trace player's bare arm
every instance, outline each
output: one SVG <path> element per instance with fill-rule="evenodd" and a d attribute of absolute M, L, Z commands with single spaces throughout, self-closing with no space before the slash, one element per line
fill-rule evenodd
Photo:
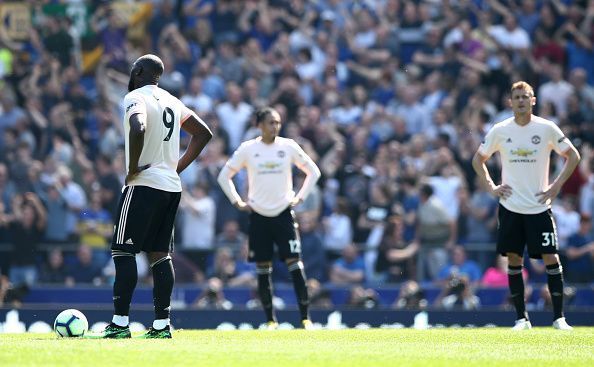
<path fill-rule="evenodd" d="M 490 158 L 484 156 L 477 151 L 474 156 L 472 161 L 472 165 L 476 173 L 481 180 L 486 183 L 489 190 L 491 194 L 504 200 L 508 198 L 512 193 L 512 188 L 506 184 L 496 185 L 493 181 L 488 171 L 487 167 L 485 163 Z"/>
<path fill-rule="evenodd" d="M 180 159 L 179 159 L 176 171 L 179 174 L 188 167 L 188 165 L 196 159 L 213 136 L 212 131 L 204 124 L 199 121 L 195 116 L 191 115 L 181 126 L 182 129 L 191 135 L 191 139 L 186 150 Z"/>
<path fill-rule="evenodd" d="M 238 171 L 230 168 L 229 166 L 225 165 L 219 174 L 217 180 L 220 186 L 226 195 L 237 209 L 241 211 L 251 212 L 252 208 L 241 198 L 236 189 L 232 180 L 232 179 Z"/>
<path fill-rule="evenodd" d="M 536 196 L 539 197 L 539 203 L 544 204 L 549 202 L 556 198 L 560 191 L 563 185 L 571 175 L 579 163 L 581 158 L 577 150 L 573 145 L 562 154 L 561 154 L 565 159 L 565 163 L 560 173 L 548 189 L 537 193 Z"/>
<path fill-rule="evenodd" d="M 136 176 L 142 171 L 150 167 L 151 164 L 139 167 L 139 161 L 142 151 L 144 143 L 144 137 L 146 126 L 145 116 L 141 114 L 133 114 L 129 119 L 130 126 L 129 139 L 129 163 L 128 172 L 125 181 L 126 185 Z"/>
<path fill-rule="evenodd" d="M 321 175 L 319 168 L 314 164 L 310 165 L 306 165 L 302 167 L 298 167 L 307 175 L 297 195 L 293 199 L 290 204 L 291 206 L 295 206 L 303 202 L 304 199 L 311 190 L 310 186 L 315 185 Z"/>

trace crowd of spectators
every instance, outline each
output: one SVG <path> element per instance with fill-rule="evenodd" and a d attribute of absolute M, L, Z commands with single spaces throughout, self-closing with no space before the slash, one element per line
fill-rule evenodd
<path fill-rule="evenodd" d="M 363 286 L 404 282 L 406 293 L 396 302 L 403 308 L 410 302 L 423 303 L 417 286 L 425 281 L 443 285 L 442 304 L 477 302 L 471 295 L 453 291 L 481 286 L 506 286 L 494 247 L 497 202 L 475 178 L 470 159 L 491 125 L 512 115 L 507 103 L 511 82 L 524 79 L 536 88 L 536 113 L 557 123 L 580 150 L 582 163 L 565 186 L 554 206 L 565 275 L 570 282 L 592 283 L 594 263 L 594 153 L 594 0 L 472 0 L 445 1 L 419 0 L 156 0 L 145 3 L 126 4 L 141 17 L 120 10 L 126 3 L 99 1 L 27 1 L 32 21 L 28 39 L 12 40 L 0 32 L 0 243 L 8 246 L 0 266 L 13 283 L 108 283 L 113 276 L 109 251 L 113 220 L 125 172 L 123 145 L 122 107 L 130 64 L 145 52 L 160 55 L 166 68 L 159 84 L 196 111 L 216 134 L 202 155 L 181 176 L 184 188 L 176 226 L 175 267 L 183 280 L 209 284 L 199 303 L 226 304 L 215 292 L 225 286 L 253 284 L 253 268 L 246 261 L 246 217 L 228 202 L 215 180 L 226 159 L 241 142 L 257 135 L 252 112 L 268 104 L 279 110 L 284 122 L 282 135 L 295 139 L 320 167 L 323 175 L 315 191 L 297 208 L 306 273 L 318 286 L 327 282 L 354 286 L 354 301 L 369 305 L 374 295 Z M 544 267 L 537 262 L 526 262 L 529 281 L 543 282 Z M 245 174 L 236 175 L 236 186 L 245 193 Z M 139 278 L 147 281 L 147 265 L 141 258 Z M 489 161 L 492 176 L 498 180 L 498 161 Z M 275 277 L 289 279 L 282 266 L 275 266 Z M 71 15 L 83 13 L 82 23 Z"/>

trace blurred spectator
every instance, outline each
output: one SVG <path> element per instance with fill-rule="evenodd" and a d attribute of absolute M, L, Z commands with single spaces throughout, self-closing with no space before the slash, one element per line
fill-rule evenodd
<path fill-rule="evenodd" d="M 553 64 L 549 66 L 549 81 L 541 85 L 538 91 L 539 103 L 545 104 L 549 102 L 553 104 L 559 117 L 565 118 L 567 114 L 567 103 L 570 95 L 574 93 L 573 87 L 570 83 L 563 79 L 563 69 L 561 65 L 557 64 Z"/>
<path fill-rule="evenodd" d="M 203 283 L 205 280 L 205 275 L 203 270 L 199 268 L 196 264 L 186 257 L 183 253 L 177 251 L 172 255 L 172 260 L 175 271 L 175 279 L 176 283 Z"/>
<path fill-rule="evenodd" d="M 217 249 L 225 247 L 231 249 L 234 257 L 238 255 L 243 244 L 247 239 L 247 235 L 240 231 L 239 224 L 236 220 L 229 220 L 224 224 L 223 231 L 216 236 L 215 241 L 215 249 Z"/>
<path fill-rule="evenodd" d="M 20 122 L 27 119 L 27 116 L 24 110 L 20 107 L 16 105 L 16 98 L 13 93 L 10 89 L 4 88 L 2 93 L 2 97 L 0 97 L 0 104 L 2 108 L 0 115 L 0 148 L 4 150 L 5 130 L 10 128 L 14 128 Z"/>
<path fill-rule="evenodd" d="M 420 246 L 415 242 L 409 243 L 404 238 L 404 221 L 401 215 L 393 215 L 388 220 L 378 252 L 378 257 L 375 266 L 375 271 L 382 276 L 379 278 L 388 283 L 398 283 L 415 277 L 415 267 L 414 258 Z"/>
<path fill-rule="evenodd" d="M 420 195 L 420 206 L 417 215 L 417 225 L 415 242 L 418 242 L 420 247 L 417 259 L 417 281 L 422 281 L 427 279 L 432 280 L 437 279 L 438 273 L 446 264 L 447 260 L 447 250 L 453 246 L 456 235 L 456 224 L 451 218 L 443 204 L 437 197 L 433 195 L 434 191 L 431 185 L 425 184 L 421 186 Z"/>
<path fill-rule="evenodd" d="M 556 226 L 558 246 L 560 250 L 564 249 L 567 245 L 568 239 L 579 231 L 580 227 L 580 215 L 576 209 L 575 201 L 572 197 L 566 196 L 556 200 L 553 204 L 553 210 Z"/>
<path fill-rule="evenodd" d="M 333 260 L 339 257 L 342 250 L 348 246 L 352 241 L 353 232 L 351 220 L 349 216 L 348 201 L 343 198 L 338 198 L 331 214 L 323 219 L 322 222 L 324 229 L 324 248 L 326 252 L 328 260 Z"/>
<path fill-rule="evenodd" d="M 45 230 L 44 239 L 46 242 L 53 243 L 66 243 L 70 239 L 66 230 L 66 226 L 68 210 L 65 198 L 62 195 L 59 188 L 60 184 L 56 181 L 54 181 L 46 187 L 46 191 L 43 198 L 45 206 L 47 207 L 47 225 Z"/>
<path fill-rule="evenodd" d="M 359 254 L 357 247 L 353 244 L 348 244 L 342 251 L 341 257 L 335 260 L 330 270 L 330 281 L 335 284 L 359 284 L 364 282 L 365 278 L 365 266 L 363 258 Z"/>
<path fill-rule="evenodd" d="M 229 149 L 232 151 L 236 149 L 243 140 L 244 133 L 247 129 L 250 120 L 252 116 L 253 107 L 242 101 L 242 90 L 236 83 L 229 83 L 226 89 L 227 97 L 226 102 L 219 104 L 216 108 L 216 113 L 222 127 L 229 136 Z"/>
<path fill-rule="evenodd" d="M 80 239 L 80 242 L 88 245 L 94 249 L 106 252 L 113 232 L 113 221 L 110 213 L 102 207 L 101 195 L 101 191 L 96 191 L 91 194 L 89 205 L 80 211 L 77 233 Z"/>
<path fill-rule="evenodd" d="M 15 308 L 21 307 L 23 302 L 23 298 L 28 294 L 29 290 L 28 284 L 23 284 L 16 286 L 10 283 L 9 279 L 5 276 L 0 274 L 0 307 L 4 306 L 5 303 L 9 304 L 10 307 Z"/>
<path fill-rule="evenodd" d="M 437 307 L 442 307 L 446 309 L 460 308 L 467 310 L 478 309 L 480 306 L 480 299 L 476 296 L 468 278 L 465 274 L 456 275 L 452 274 L 447 280 L 444 287 L 434 303 Z"/>
<path fill-rule="evenodd" d="M 91 247 L 85 244 L 82 244 L 77 247 L 75 259 L 71 263 L 67 265 L 67 270 L 68 276 L 65 282 L 70 285 L 81 284 L 92 284 L 96 285 L 101 284 L 101 266 L 97 265 L 93 258 L 93 253 Z"/>
<path fill-rule="evenodd" d="M 207 277 L 211 278 L 215 277 L 219 279 L 225 284 L 232 278 L 236 275 L 236 266 L 233 254 L 230 248 L 226 247 L 221 247 L 216 250 L 214 256 L 213 263 L 209 268 L 207 272 Z"/>
<path fill-rule="evenodd" d="M 330 291 L 324 288 L 318 280 L 314 278 L 309 278 L 307 281 L 307 286 L 309 297 L 310 307 L 315 308 L 328 309 L 332 309 L 334 306 L 332 300 Z"/>
<path fill-rule="evenodd" d="M 505 50 L 514 51 L 528 49 L 531 45 L 530 37 L 526 30 L 519 27 L 515 16 L 508 12 L 504 15 L 503 24 L 499 24 L 488 27 L 488 34 L 494 39 L 498 46 Z"/>
<path fill-rule="evenodd" d="M 9 172 L 5 163 L 0 162 L 0 200 L 2 201 L 3 207 L 5 210 L 9 211 L 10 209 L 12 199 L 16 193 L 17 188 L 14 182 L 10 178 Z"/>
<path fill-rule="evenodd" d="M 323 282 L 327 280 L 327 270 L 326 255 L 324 251 L 321 234 L 319 232 L 317 228 L 317 224 L 315 215 L 311 213 L 303 213 L 298 216 L 298 221 L 300 233 L 301 251 L 301 255 L 305 267 L 304 271 L 307 277 L 315 279 Z"/>
<path fill-rule="evenodd" d="M 236 264 L 236 272 L 237 276 L 229 280 L 227 285 L 233 287 L 240 287 L 242 286 L 253 287 L 257 285 L 256 272 L 256 265 L 248 260 L 249 254 L 249 246 L 247 240 L 242 244 L 239 255 L 235 258 Z"/>
<path fill-rule="evenodd" d="M 69 240 L 77 239 L 76 230 L 78 224 L 80 211 L 86 206 L 87 200 L 86 196 L 80 185 L 72 180 L 72 172 L 67 166 L 58 166 L 56 176 L 56 184 L 61 196 L 63 197 L 67 209 L 66 218 L 65 231 Z"/>
<path fill-rule="evenodd" d="M 97 178 L 100 185 L 101 198 L 103 207 L 108 210 L 113 218 L 115 218 L 117 214 L 117 210 L 119 195 L 122 189 L 123 183 L 118 177 L 112 158 L 105 155 L 99 155 L 95 161 L 95 166 L 97 173 Z"/>
<path fill-rule="evenodd" d="M 487 269 L 484 274 L 481 280 L 481 285 L 485 287 L 496 287 L 507 288 L 509 283 L 508 276 L 508 262 L 507 257 L 501 255 L 497 255 L 495 259 L 495 264 Z M 524 277 L 524 283 L 527 284 L 528 278 L 528 273 L 526 269 L 522 269 L 523 279 Z"/>
<path fill-rule="evenodd" d="M 399 294 L 397 299 L 393 303 L 392 307 L 396 309 L 414 309 L 412 310 L 425 309 L 428 304 L 424 291 L 422 290 L 417 282 L 413 280 L 409 280 L 401 285 Z"/>
<path fill-rule="evenodd" d="M 41 267 L 39 278 L 39 283 L 45 283 L 60 284 L 65 285 L 68 274 L 64 261 L 63 251 L 59 248 L 55 248 L 48 252 L 46 260 Z"/>
<path fill-rule="evenodd" d="M 10 255 L 9 281 L 16 286 L 24 284 L 30 286 L 36 283 L 38 277 L 37 256 L 38 246 L 42 239 L 42 235 L 46 225 L 46 211 L 43 205 L 37 196 L 32 193 L 26 193 L 22 195 L 17 195 L 13 197 L 12 206 L 12 216 L 5 222 L 8 227 L 8 238 L 13 248 Z"/>
<path fill-rule="evenodd" d="M 564 250 L 564 254 L 567 260 L 564 265 L 564 274 L 568 282 L 577 283 L 590 283 L 594 278 L 594 241 L 591 234 L 591 219 L 586 216 L 582 216 L 580 220 L 580 227 L 578 232 L 569 237 L 567 244 Z"/>
<path fill-rule="evenodd" d="M 190 80 L 189 87 L 188 91 L 181 97 L 181 101 L 187 106 L 193 110 L 200 115 L 212 112 L 213 108 L 213 99 L 207 95 L 202 91 L 202 80 L 199 76 L 195 76 Z"/>
<path fill-rule="evenodd" d="M 350 293 L 348 302 L 348 306 L 355 308 L 372 309 L 379 307 L 379 297 L 376 291 L 370 288 L 365 288 L 360 285 L 355 285 L 350 289 Z"/>
<path fill-rule="evenodd" d="M 472 260 L 467 259 L 466 251 L 463 246 L 457 245 L 451 249 L 451 262 L 440 270 L 438 277 L 439 283 L 443 284 L 454 278 L 461 277 L 465 277 L 468 285 L 473 288 L 477 286 L 482 276 L 481 270 L 477 263 Z"/>
<path fill-rule="evenodd" d="M 475 188 L 474 192 L 469 198 L 469 190 L 466 188 L 461 189 L 459 193 L 460 199 L 460 218 L 462 221 L 459 234 L 464 243 L 475 244 L 485 244 L 494 242 L 494 233 L 497 223 L 496 216 L 497 202 L 493 196 L 486 190 L 485 183 L 477 179 L 474 186 Z"/>
<path fill-rule="evenodd" d="M 215 228 L 216 208 L 213 199 L 207 195 L 209 189 L 204 185 L 197 185 L 183 192 L 180 204 L 180 209 L 182 216 L 182 226 L 181 230 L 182 240 L 180 248 L 186 250 L 186 255 L 198 266 L 202 269 L 206 269 L 206 257 L 211 254 L 214 247 Z"/>
<path fill-rule="evenodd" d="M 209 279 L 205 288 L 199 295 L 194 302 L 194 307 L 201 309 L 221 309 L 228 310 L 232 309 L 233 305 L 231 302 L 226 299 L 223 290 L 223 283 L 220 279 L 216 278 Z"/>
<path fill-rule="evenodd" d="M 110 61 L 111 66 L 125 70 L 124 67 L 126 60 L 126 51 L 125 47 L 127 26 L 125 21 L 121 12 L 115 11 L 108 2 L 99 5 L 91 19 L 91 26 L 94 32 L 96 32 L 103 47 L 103 53 Z"/>

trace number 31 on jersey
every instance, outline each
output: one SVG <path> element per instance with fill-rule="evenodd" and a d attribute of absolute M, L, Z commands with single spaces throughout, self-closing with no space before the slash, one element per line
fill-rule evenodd
<path fill-rule="evenodd" d="M 545 247 L 552 246 L 557 247 L 557 238 L 555 232 L 544 232 L 542 233 L 543 239 L 542 246 Z"/>

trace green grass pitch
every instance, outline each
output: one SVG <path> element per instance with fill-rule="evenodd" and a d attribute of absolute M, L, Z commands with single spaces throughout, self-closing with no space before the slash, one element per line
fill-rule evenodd
<path fill-rule="evenodd" d="M 302 366 L 375 366 L 528 366 L 532 367 L 549 366 L 594 366 L 594 328 L 579 327 L 570 332 L 557 331 L 549 327 L 513 333 L 509 328 L 445 329 L 419 330 L 408 329 L 330 330 L 306 331 L 302 330 L 260 331 L 176 330 L 171 340 L 146 340 L 138 339 L 116 340 L 59 339 L 53 334 L 0 334 L 0 366 L 99 366 L 103 367 L 140 366 L 253 366 L 257 367 L 272 366 L 279 367 Z"/>

